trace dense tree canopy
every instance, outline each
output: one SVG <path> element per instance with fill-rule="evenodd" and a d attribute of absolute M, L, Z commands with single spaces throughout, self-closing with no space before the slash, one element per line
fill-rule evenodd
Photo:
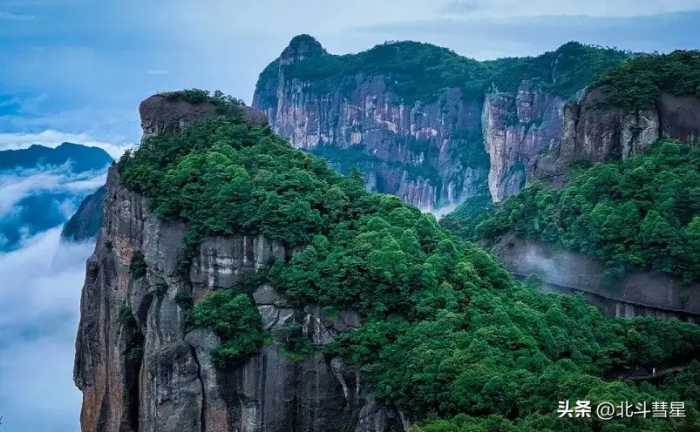
<path fill-rule="evenodd" d="M 610 70 L 593 85 L 605 91 L 607 95 L 607 103 L 630 110 L 648 108 L 653 107 L 659 95 L 664 92 L 677 96 L 693 96 L 700 97 L 700 51 L 679 51 L 668 54 L 647 54 L 638 56 L 627 61 L 618 67 Z"/>
<path fill-rule="evenodd" d="M 200 122 L 181 133 L 149 138 L 140 149 L 122 158 L 120 168 L 125 186 L 149 196 L 154 209 L 161 217 L 188 222 L 190 249 L 206 236 L 257 233 L 281 241 L 296 252 L 287 260 L 271 263 L 238 287 L 217 291 L 193 307 L 193 324 L 211 327 L 224 340 L 216 355 L 220 362 L 237 361 L 255 351 L 266 340 L 249 291 L 264 279 L 295 304 L 356 309 L 365 319 L 358 330 L 344 334 L 324 353 L 329 356 L 340 355 L 360 369 L 381 400 L 399 406 L 428 431 L 505 430 L 592 430 L 591 421 L 558 420 L 554 413 L 558 400 L 580 398 L 622 400 L 687 400 L 688 411 L 695 416 L 700 373 L 696 364 L 682 377 L 685 387 L 670 379 L 656 385 L 627 383 L 613 378 L 621 371 L 687 360 L 700 354 L 700 331 L 696 326 L 676 321 L 656 322 L 645 319 L 625 321 L 607 318 L 577 297 L 539 294 L 533 287 L 514 281 L 487 253 L 450 235 L 431 217 L 401 202 L 396 197 L 366 192 L 359 176 L 344 177 L 332 172 L 322 160 L 295 150 L 269 131 L 227 115 Z M 677 420 L 645 420 L 645 430 L 668 430 L 681 424 Z M 636 427 L 638 420 L 615 421 L 608 431 Z"/>
<path fill-rule="evenodd" d="M 298 78 L 311 81 L 321 88 L 333 88 L 333 84 L 352 85 L 353 80 L 343 81 L 341 78 L 360 74 L 385 75 L 389 87 L 408 102 L 419 100 L 425 101 L 433 99 L 443 88 L 460 88 L 468 95 L 479 97 L 493 85 L 500 91 L 516 91 L 522 80 L 526 79 L 538 84 L 555 94 L 568 97 L 600 77 L 604 72 L 617 65 L 630 55 L 625 52 L 613 49 L 589 46 L 574 42 L 569 42 L 558 49 L 536 57 L 508 58 L 482 62 L 461 56 L 450 50 L 429 44 L 408 41 L 404 42 L 388 42 L 358 54 L 338 55 L 324 54 L 313 56 L 291 65 L 286 72 L 288 78 Z M 274 69 L 280 65 L 273 63 L 261 75 L 261 80 L 274 79 Z"/>
<path fill-rule="evenodd" d="M 664 141 L 656 144 L 646 153 L 621 162 L 609 162 L 576 171 L 563 189 L 555 189 L 539 183 L 530 186 L 492 211 L 478 215 L 458 213 L 446 219 L 445 226 L 470 239 L 493 239 L 507 232 L 514 232 L 523 237 L 539 239 L 603 259 L 613 268 L 624 272 L 624 265 L 665 272 L 690 281 L 700 279 L 700 158 L 700 150 L 671 141 Z"/>

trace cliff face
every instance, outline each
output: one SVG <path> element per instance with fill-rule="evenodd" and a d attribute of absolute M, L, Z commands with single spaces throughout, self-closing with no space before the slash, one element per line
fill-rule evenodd
<path fill-rule="evenodd" d="M 83 393 L 81 427 L 84 432 L 208 431 L 318 431 L 341 430 L 370 431 L 403 430 L 400 413 L 377 404 L 357 371 L 345 365 L 340 358 L 329 358 L 318 352 L 297 360 L 286 353 L 276 331 L 295 324 L 314 346 L 321 347 L 331 342 L 338 333 L 359 325 L 359 316 L 346 310 L 328 317 L 316 306 L 292 307 L 268 285 L 258 286 L 252 295 L 262 317 L 264 328 L 272 334 L 272 340 L 256 354 L 235 367 L 222 370 L 214 366 L 211 353 L 220 341 L 209 329 L 191 328 L 189 317 L 190 308 L 213 290 L 231 287 L 241 276 L 265 264 L 273 257 L 282 257 L 289 253 L 282 245 L 262 237 L 239 236 L 208 238 L 202 242 L 189 267 L 184 269 L 181 265 L 187 228 L 184 224 L 163 222 L 150 211 L 148 200 L 124 188 L 116 166 L 110 169 L 105 194 L 104 219 L 93 254 L 88 261 L 81 303 L 81 319 L 77 338 L 74 380 Z M 142 105 L 142 115 L 155 120 L 160 131 L 179 125 L 180 119 L 163 119 Z"/>
<path fill-rule="evenodd" d="M 402 60 L 386 55 L 387 45 L 357 55 L 331 56 L 311 36 L 298 36 L 261 74 L 254 97 L 254 106 L 266 113 L 273 129 L 297 147 L 319 154 L 345 172 L 355 165 L 363 171 L 370 189 L 397 195 L 413 205 L 433 211 L 451 207 L 475 196 L 490 195 L 493 202 L 498 202 L 522 189 L 528 181 L 538 178 L 562 179 L 572 161 L 600 161 L 625 158 L 643 151 L 661 136 L 696 143 L 700 138 L 700 99 L 662 93 L 654 106 L 643 110 L 625 110 L 608 104 L 607 95 L 600 89 L 585 89 L 597 76 L 593 74 L 577 75 L 576 68 L 588 69 L 590 65 L 580 58 L 580 46 L 569 44 L 554 52 L 532 59 L 507 59 L 463 67 L 472 69 L 462 81 L 452 82 L 439 64 L 406 63 L 405 69 L 393 67 Z M 432 94 L 406 98 L 406 87 L 422 86 L 436 89 Z M 609 56 L 610 68 L 623 59 L 618 54 L 596 54 Z M 424 81 L 420 85 L 406 68 L 416 68 Z M 445 58 L 444 63 L 468 60 L 454 54 Z M 527 61 L 532 65 L 531 69 L 519 68 L 518 63 Z"/>
<path fill-rule="evenodd" d="M 468 59 L 455 60 L 456 55 L 446 56 L 445 62 L 465 62 L 463 68 L 471 70 L 462 81 L 448 82 L 449 78 L 437 72 L 441 65 L 412 64 L 436 90 L 431 94 L 419 93 L 421 97 L 405 97 L 406 87 L 412 87 L 410 72 L 391 67 L 401 60 L 374 51 L 388 50 L 386 46 L 367 51 L 366 59 L 358 60 L 351 56 L 331 56 L 310 36 L 295 37 L 279 58 L 270 64 L 260 76 L 254 98 L 254 106 L 265 112 L 273 129 L 296 146 L 324 156 L 343 171 L 355 165 L 363 171 L 370 189 L 396 195 L 418 207 L 435 211 L 451 208 L 473 197 L 490 195 L 495 203 L 522 189 L 528 180 L 539 174 L 538 161 L 545 155 L 558 151 L 564 140 L 566 99 L 561 89 L 555 91 L 563 63 L 569 62 L 565 49 L 528 61 L 539 64 L 531 73 L 506 68 L 500 77 L 489 71 L 503 66 L 468 63 Z M 580 89 L 587 85 L 586 81 L 567 85 Z M 345 69 L 335 70 L 334 62 L 345 64 Z M 358 68 L 352 61 L 367 64 Z M 568 49 L 582 49 L 573 43 Z M 298 73 L 306 67 L 313 72 Z M 444 87 L 433 83 L 445 81 Z"/>
<path fill-rule="evenodd" d="M 370 190 L 393 194 L 418 207 L 432 210 L 455 204 L 485 191 L 488 163 L 480 130 L 481 103 L 478 98 L 466 97 L 460 89 L 454 88 L 443 91 L 432 100 L 406 102 L 387 86 L 388 77 L 382 74 L 359 73 L 346 76 L 333 86 L 319 85 L 312 81 L 286 76 L 290 66 L 311 56 L 325 55 L 325 51 L 314 39 L 297 37 L 267 70 L 267 76 L 261 77 L 252 104 L 265 113 L 275 132 L 288 139 L 292 145 L 324 156 L 344 172 L 357 165 L 364 173 Z"/>
<path fill-rule="evenodd" d="M 565 101 L 560 97 L 546 93 L 529 81 L 523 81 L 515 94 L 509 93 L 490 92 L 486 95 L 483 107 L 482 118 L 483 134 L 486 148 L 490 158 L 490 168 L 488 178 L 489 191 L 494 202 L 498 202 L 522 189 L 532 175 L 538 158 L 543 154 L 559 147 L 562 139 L 563 111 Z"/>

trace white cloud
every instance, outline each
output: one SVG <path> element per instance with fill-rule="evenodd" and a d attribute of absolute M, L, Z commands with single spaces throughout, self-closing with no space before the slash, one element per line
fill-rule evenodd
<path fill-rule="evenodd" d="M 117 144 L 98 140 L 86 133 L 68 133 L 50 129 L 35 133 L 25 133 L 21 132 L 5 133 L 0 133 L 0 150 L 21 149 L 26 148 L 33 144 L 40 144 L 49 147 L 55 147 L 65 142 L 69 142 L 102 148 L 115 159 L 118 159 L 129 146 L 124 144 Z"/>
<path fill-rule="evenodd" d="M 0 218 L 4 217 L 10 213 L 18 202 L 28 196 L 43 192 L 65 192 L 73 194 L 88 194 L 106 183 L 106 173 L 91 172 L 75 174 L 70 171 L 67 164 L 50 170 L 29 170 L 0 175 Z"/>
<path fill-rule="evenodd" d="M 64 244 L 60 242 L 60 227 L 35 236 L 20 250 L 0 255 L 0 274 L 3 280 L 0 286 L 0 335 L 0 416 L 4 416 L 2 430 L 10 432 L 31 431 L 58 432 L 77 432 L 80 406 L 80 394 L 72 382 L 72 372 L 75 336 L 79 317 L 80 292 L 84 275 L 84 263 L 92 248 L 92 244 Z"/>

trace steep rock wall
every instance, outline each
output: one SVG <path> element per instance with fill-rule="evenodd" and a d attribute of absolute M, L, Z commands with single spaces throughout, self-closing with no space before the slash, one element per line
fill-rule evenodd
<path fill-rule="evenodd" d="M 479 95 L 446 85 L 428 98 L 414 100 L 400 97 L 393 89 L 400 79 L 372 70 L 383 66 L 378 58 L 365 70 L 337 73 L 330 78 L 324 71 L 308 70 L 303 79 L 292 71 L 299 61 L 311 68 L 333 67 L 334 62 L 345 62 L 344 56 L 309 66 L 309 59 L 332 58 L 311 36 L 298 36 L 260 75 L 252 104 L 267 115 L 273 129 L 294 145 L 325 157 L 344 172 L 357 165 L 364 173 L 370 190 L 393 194 L 418 207 L 441 213 L 472 197 L 490 195 L 493 202 L 498 202 L 519 191 L 529 182 L 539 178 L 562 182 L 572 161 L 596 162 L 626 158 L 642 152 L 660 137 L 674 138 L 693 143 L 700 141 L 700 100 L 692 97 L 678 97 L 662 93 L 654 106 L 641 110 L 626 110 L 609 105 L 603 88 L 585 89 L 591 82 L 581 82 L 576 96 L 567 99 L 551 88 L 557 85 L 560 58 L 555 56 L 547 67 L 550 84 L 521 72 L 511 91 L 501 91 L 493 84 Z M 481 77 L 471 83 L 478 87 Z M 437 74 L 433 80 L 445 79 Z"/>
<path fill-rule="evenodd" d="M 490 168 L 488 178 L 489 191 L 494 202 L 498 202 L 522 189 L 533 172 L 539 156 L 561 146 L 563 119 L 562 113 L 565 102 L 562 98 L 546 93 L 529 81 L 523 81 L 515 94 L 493 91 L 487 94 L 484 102 L 482 116 L 482 126 L 486 149 L 490 157 Z"/>
<path fill-rule="evenodd" d="M 210 353 L 221 341 L 211 330 L 192 327 L 189 321 L 190 308 L 214 290 L 232 287 L 241 276 L 262 266 L 274 257 L 283 258 L 289 253 L 284 246 L 260 236 L 213 237 L 204 239 L 188 268 L 182 265 L 187 225 L 179 223 L 164 222 L 150 211 L 148 200 L 122 186 L 117 166 L 109 170 L 105 194 L 103 222 L 93 254 L 88 261 L 81 301 L 81 316 L 76 343 L 74 381 L 83 394 L 81 429 L 85 432 L 259 432 L 348 430 L 362 432 L 376 432 L 407 429 L 406 419 L 399 412 L 376 401 L 357 370 L 344 364 L 341 358 L 329 358 L 319 350 L 301 359 L 290 357 L 276 331 L 295 323 L 313 346 L 322 347 L 333 341 L 337 334 L 360 325 L 360 317 L 352 311 L 342 311 L 329 317 L 314 305 L 293 307 L 269 285 L 258 286 L 251 295 L 272 338 L 260 351 L 235 367 L 220 369 L 215 366 Z M 181 118 L 161 118 L 146 106 L 142 113 L 159 132 L 181 125 Z M 182 115 L 189 116 L 193 111 L 183 108 Z"/>
<path fill-rule="evenodd" d="M 184 225 L 162 222 L 148 210 L 148 201 L 120 186 L 117 170 L 112 168 L 108 181 L 104 223 L 94 254 L 89 258 L 81 305 L 81 318 L 76 345 L 75 382 L 84 394 L 81 422 L 83 431 L 168 431 L 247 432 L 270 431 L 319 431 L 338 430 L 379 431 L 403 427 L 398 413 L 378 405 L 366 388 L 357 371 L 344 365 L 340 358 L 327 358 L 319 352 L 301 361 L 294 361 L 284 352 L 283 343 L 275 339 L 257 354 L 232 370 L 220 370 L 215 367 L 210 354 L 219 342 L 217 336 L 207 329 L 191 329 L 187 324 L 188 315 L 181 298 L 192 298 L 196 303 L 213 290 L 231 287 L 240 276 L 265 264 L 272 257 L 283 257 L 287 251 L 281 245 L 261 237 L 208 238 L 203 242 L 186 278 L 181 275 L 178 258 L 183 252 Z M 293 308 L 268 285 L 257 288 L 253 295 L 266 327 L 272 334 L 294 321 L 302 325 L 302 332 L 316 346 L 327 345 L 340 332 L 359 325 L 359 317 L 348 310 L 333 317 L 324 316 L 318 307 Z M 142 253 L 148 269 L 143 277 L 135 278 L 131 268 L 136 253 Z"/>
<path fill-rule="evenodd" d="M 258 84 L 252 105 L 265 113 L 275 132 L 288 139 L 293 146 L 325 156 L 340 169 L 346 171 L 353 165 L 360 167 L 366 175 L 369 189 L 393 194 L 420 208 L 432 210 L 456 204 L 471 196 L 485 192 L 488 158 L 484 150 L 480 127 L 481 100 L 466 97 L 460 89 L 447 89 L 431 101 L 405 102 L 388 88 L 386 76 L 361 73 L 344 77 L 338 85 L 329 86 L 286 76 L 288 66 L 311 55 L 321 55 L 325 52 L 318 42 L 307 39 L 295 40 L 269 68 Z"/>
<path fill-rule="evenodd" d="M 607 102 L 604 90 L 595 88 L 583 92 L 579 99 L 567 102 L 563 108 L 561 138 L 556 146 L 538 157 L 533 167 L 532 176 L 549 178 L 555 181 L 563 178 L 572 162 L 581 161 L 599 162 L 624 159 L 642 153 L 659 138 L 677 139 L 690 144 L 700 144 L 700 100 L 693 97 L 677 97 L 663 92 L 653 107 L 641 110 L 628 110 L 612 106 Z"/>

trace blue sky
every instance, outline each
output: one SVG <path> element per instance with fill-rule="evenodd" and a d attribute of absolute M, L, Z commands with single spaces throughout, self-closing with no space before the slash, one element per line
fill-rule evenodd
<path fill-rule="evenodd" d="M 220 89 L 250 102 L 258 72 L 281 51 L 293 35 L 307 32 L 318 38 L 332 53 L 356 52 L 385 41 L 409 39 L 432 42 L 478 59 L 537 54 L 571 40 L 643 51 L 666 51 L 678 48 L 697 48 L 700 40 L 700 0 L 587 0 L 532 1 L 506 0 L 476 0 L 398 1 L 362 0 L 341 2 L 316 0 L 301 2 L 250 0 L 119 0 L 3 0 L 0 4 L 0 47 L 3 65 L 0 69 L 0 147 L 23 146 L 31 141 L 53 143 L 65 139 L 122 145 L 138 141 L 137 102 L 157 91 L 189 87 Z"/>

